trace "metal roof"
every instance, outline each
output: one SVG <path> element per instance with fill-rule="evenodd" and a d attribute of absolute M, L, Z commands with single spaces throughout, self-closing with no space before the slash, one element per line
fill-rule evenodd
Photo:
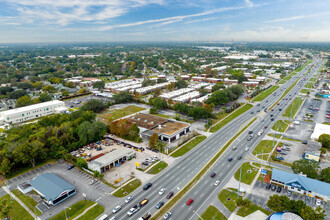
<path fill-rule="evenodd" d="M 93 161 L 91 162 L 96 163 L 102 166 L 109 165 L 107 164 L 112 163 L 127 155 L 134 153 L 135 153 L 135 151 L 131 149 L 127 148 L 119 148 L 115 150 L 104 155 L 105 156 L 100 157 Z"/>
<path fill-rule="evenodd" d="M 45 173 L 38 176 L 29 183 L 33 186 L 34 190 L 35 189 L 42 194 L 47 201 L 52 201 L 61 195 L 61 193 L 62 193 L 67 190 L 70 191 L 74 189 L 75 189 L 75 187 L 53 173 Z"/>
<path fill-rule="evenodd" d="M 295 185 L 299 184 L 308 191 L 311 191 L 319 194 L 322 195 L 330 196 L 330 184 L 317 180 L 296 174 L 291 173 L 280 170 L 274 168 L 272 172 L 272 179 L 285 183 L 286 185 L 290 185 L 290 183 L 294 183 Z"/>

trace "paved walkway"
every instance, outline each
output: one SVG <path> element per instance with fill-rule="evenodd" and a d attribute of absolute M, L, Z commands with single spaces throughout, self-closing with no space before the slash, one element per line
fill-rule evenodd
<path fill-rule="evenodd" d="M 96 203 L 94 204 L 93 205 L 89 207 L 80 214 L 73 219 L 74 220 L 79 219 L 81 217 L 87 212 L 99 203 Z"/>
<path fill-rule="evenodd" d="M 22 201 L 18 198 L 5 186 L 3 186 L 2 189 L 14 199 L 29 213 L 33 218 L 34 216 L 34 219 L 36 219 L 40 220 L 40 218 L 33 213 Z"/>

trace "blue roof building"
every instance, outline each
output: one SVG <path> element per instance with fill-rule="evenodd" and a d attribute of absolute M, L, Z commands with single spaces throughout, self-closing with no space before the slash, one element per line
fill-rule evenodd
<path fill-rule="evenodd" d="M 277 212 L 272 214 L 265 220 L 303 220 L 303 218 L 302 218 L 296 214 L 295 213 L 287 212 Z"/>
<path fill-rule="evenodd" d="M 310 197 L 314 197 L 318 199 L 324 200 L 328 202 L 330 201 L 330 184 L 320 181 L 306 177 L 301 175 L 295 174 L 280 170 L 274 168 L 272 172 L 272 176 L 271 181 L 272 184 L 279 185 L 291 191 L 299 193 Z"/>
<path fill-rule="evenodd" d="M 30 182 L 30 184 L 33 188 L 44 200 L 47 204 L 51 205 L 55 205 L 61 202 L 70 197 L 76 193 L 76 190 L 74 186 L 64 180 L 53 173 L 45 173 L 38 176 Z"/>

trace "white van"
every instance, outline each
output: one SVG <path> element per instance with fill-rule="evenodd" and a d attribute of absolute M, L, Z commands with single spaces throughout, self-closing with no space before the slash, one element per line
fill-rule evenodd
<path fill-rule="evenodd" d="M 98 220 L 107 220 L 108 219 L 108 215 L 105 214 L 101 216 Z"/>

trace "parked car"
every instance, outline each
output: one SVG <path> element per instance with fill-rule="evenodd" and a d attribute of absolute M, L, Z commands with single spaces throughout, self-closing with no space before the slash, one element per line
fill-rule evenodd
<path fill-rule="evenodd" d="M 67 170 L 70 170 L 74 168 L 74 165 L 69 165 L 67 168 Z"/>
<path fill-rule="evenodd" d="M 92 185 L 98 181 L 97 179 L 93 179 L 89 181 L 89 184 Z"/>
<path fill-rule="evenodd" d="M 278 186 L 276 191 L 279 193 L 283 190 L 282 189 L 280 186 Z"/>
<path fill-rule="evenodd" d="M 165 197 L 168 199 L 169 199 L 175 194 L 173 192 L 169 192 L 167 196 Z"/>
<path fill-rule="evenodd" d="M 267 182 L 266 189 L 270 189 L 271 188 L 271 184 L 269 182 L 268 184 Z"/>
<path fill-rule="evenodd" d="M 287 195 L 289 198 L 292 194 L 292 192 L 291 191 L 287 191 Z"/>
<path fill-rule="evenodd" d="M 160 152 L 158 151 L 160 150 L 154 149 L 150 150 L 156 153 Z"/>
<path fill-rule="evenodd" d="M 121 206 L 117 206 L 113 209 L 113 213 L 117 213 L 121 208 Z"/>
<path fill-rule="evenodd" d="M 321 200 L 317 199 L 316 200 L 316 206 L 320 206 L 321 204 Z"/>
<path fill-rule="evenodd" d="M 146 184 L 143 188 L 144 190 L 148 190 L 152 185 L 153 184 L 149 182 L 149 183 Z"/>
<path fill-rule="evenodd" d="M 187 205 L 191 205 L 192 204 L 194 200 L 193 199 L 189 199 L 186 203 Z"/>
<path fill-rule="evenodd" d="M 287 155 L 287 153 L 286 153 L 282 151 L 283 152 L 278 153 L 282 155 Z"/>
<path fill-rule="evenodd" d="M 274 121 L 274 118 L 271 118 L 271 121 Z"/>
<path fill-rule="evenodd" d="M 275 191 L 276 189 L 276 185 L 272 185 L 271 188 L 272 191 Z"/>

